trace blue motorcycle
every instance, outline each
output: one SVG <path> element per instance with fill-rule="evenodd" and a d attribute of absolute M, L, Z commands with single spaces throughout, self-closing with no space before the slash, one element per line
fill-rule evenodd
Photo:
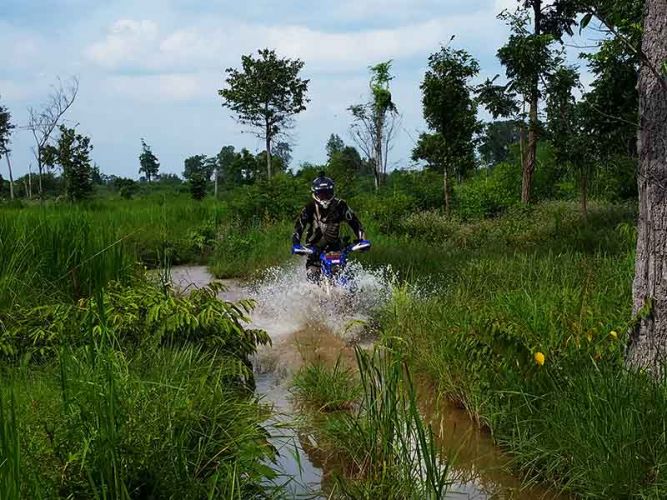
<path fill-rule="evenodd" d="M 325 286 L 327 290 L 331 287 L 340 287 L 347 288 L 350 284 L 349 276 L 344 272 L 347 264 L 348 255 L 353 252 L 362 252 L 369 251 L 371 247 L 371 242 L 367 240 L 360 240 L 352 244 L 347 245 L 340 251 L 325 251 L 313 246 L 294 245 L 292 249 L 293 254 L 308 256 L 318 254 L 321 270 L 319 280 L 320 284 Z"/>

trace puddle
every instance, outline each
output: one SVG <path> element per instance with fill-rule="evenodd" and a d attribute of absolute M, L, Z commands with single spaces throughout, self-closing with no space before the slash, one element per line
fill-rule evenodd
<path fill-rule="evenodd" d="M 356 366 L 353 346 L 365 342 L 360 336 L 363 330 L 362 323 L 370 318 L 372 311 L 390 298 L 390 278 L 381 272 L 359 271 L 359 293 L 347 298 L 344 310 L 340 308 L 341 298 L 323 294 L 319 287 L 307 283 L 301 266 L 270 270 L 264 280 L 254 283 L 243 283 L 237 280 L 221 280 L 228 287 L 221 295 L 223 299 L 233 301 L 242 298 L 253 298 L 258 304 L 252 315 L 252 327 L 264 329 L 271 335 L 273 346 L 261 348 L 253 361 L 256 373 L 257 392 L 265 403 L 273 404 L 275 416 L 265 423 L 280 454 L 276 468 L 281 476 L 295 478 L 286 486 L 293 498 L 326 498 L 318 495 L 326 486 L 328 473 L 322 451 L 309 441 L 309 435 L 297 432 L 292 424 L 297 412 L 291 403 L 287 386 L 292 375 L 306 362 L 318 361 L 333 365 L 340 356 L 347 366 Z M 495 446 L 490 436 L 471 421 L 465 411 L 437 398 L 437 392 L 426 383 L 418 387 L 419 404 L 426 422 L 431 424 L 444 456 L 455 456 L 450 468 L 452 484 L 445 498 L 479 500 L 492 498 L 513 499 L 556 499 L 565 498 L 546 489 L 522 487 L 522 483 L 508 472 L 509 459 Z M 171 282 L 180 289 L 207 285 L 213 278 L 205 266 L 179 266 L 171 269 Z"/>

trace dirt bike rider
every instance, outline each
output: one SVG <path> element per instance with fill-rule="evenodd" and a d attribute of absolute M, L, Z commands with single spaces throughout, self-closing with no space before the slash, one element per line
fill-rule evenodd
<path fill-rule="evenodd" d="M 306 264 L 308 279 L 317 280 L 320 274 L 319 251 L 339 251 L 343 249 L 343 243 L 340 237 L 340 226 L 344 221 L 350 226 L 357 240 L 365 240 L 365 234 L 361 223 L 346 201 L 335 197 L 335 184 L 333 180 L 325 176 L 324 172 L 320 172 L 318 176 L 311 184 L 312 200 L 303 208 L 296 222 L 292 240 L 293 245 L 292 252 L 297 253 L 302 249 L 301 240 L 304 230 L 308 228 L 305 242 L 307 247 L 316 247 L 318 252 L 309 255 Z"/>

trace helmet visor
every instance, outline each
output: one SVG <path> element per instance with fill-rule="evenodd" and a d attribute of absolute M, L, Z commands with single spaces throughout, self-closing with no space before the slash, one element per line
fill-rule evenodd
<path fill-rule="evenodd" d="M 317 200 L 322 201 L 329 201 L 334 197 L 334 193 L 333 189 L 322 189 L 314 191 L 314 194 Z"/>

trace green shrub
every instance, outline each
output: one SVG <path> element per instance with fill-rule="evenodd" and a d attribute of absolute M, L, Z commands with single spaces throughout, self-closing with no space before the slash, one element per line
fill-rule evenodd
<path fill-rule="evenodd" d="M 475 219 L 500 215 L 509 208 L 518 205 L 520 201 L 521 173 L 519 164 L 501 163 L 490 169 L 480 170 L 471 178 L 462 183 L 455 184 L 453 197 L 456 213 L 465 219 Z"/>

